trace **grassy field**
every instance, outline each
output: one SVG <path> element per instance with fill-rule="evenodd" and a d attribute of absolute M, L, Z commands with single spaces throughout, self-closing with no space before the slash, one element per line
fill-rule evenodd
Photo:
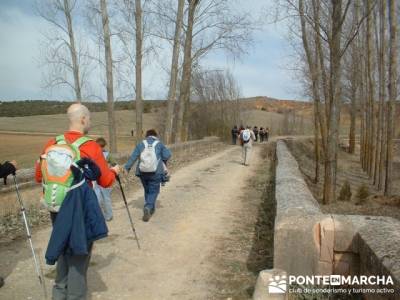
<path fill-rule="evenodd" d="M 0 133 L 0 138 L 1 142 L 0 147 L 0 162 L 8 160 L 16 159 L 20 168 L 29 168 L 34 166 L 34 163 L 43 149 L 44 146 L 47 142 L 53 135 L 43 135 L 13 134 L 4 134 Z M 134 150 L 133 149 L 135 145 L 135 140 L 131 137 L 118 137 L 118 150 L 122 152 Z"/>
<path fill-rule="evenodd" d="M 0 131 L 28 132 L 39 133 L 58 133 L 63 132 L 68 125 L 66 114 L 57 114 L 55 115 L 44 115 L 20 117 L 0 117 Z M 130 132 L 135 126 L 135 111 L 131 110 L 124 110 L 122 111 L 116 111 L 115 116 L 117 128 L 117 134 L 120 136 L 130 136 Z M 107 124 L 108 120 L 106 112 L 95 112 L 91 114 L 92 124 L 91 133 L 97 135 L 102 135 L 107 136 Z M 153 127 L 157 129 L 160 127 L 162 120 L 160 113 L 149 113 L 144 115 L 144 128 L 148 128 Z"/>
<path fill-rule="evenodd" d="M 32 167 L 35 161 L 42 150 L 45 143 L 52 137 L 57 134 L 64 132 L 68 125 L 68 121 L 65 114 L 59 114 L 55 115 L 49 115 L 18 117 L 0 117 L 0 162 L 7 160 L 16 159 L 22 169 Z M 130 132 L 135 126 L 135 111 L 129 110 L 116 111 L 116 117 L 118 141 L 118 151 L 131 151 L 135 144 L 135 140 L 131 136 Z M 281 124 L 283 116 L 277 113 L 258 110 L 251 110 L 242 113 L 242 119 L 244 124 L 269 127 L 273 130 L 279 126 L 276 124 Z M 108 135 L 107 126 L 107 112 L 94 112 L 92 115 L 92 128 L 90 134 L 97 136 L 103 136 L 107 139 Z M 144 130 L 151 128 L 155 128 L 160 131 L 164 117 L 161 108 L 158 113 L 148 113 L 144 114 Z"/>

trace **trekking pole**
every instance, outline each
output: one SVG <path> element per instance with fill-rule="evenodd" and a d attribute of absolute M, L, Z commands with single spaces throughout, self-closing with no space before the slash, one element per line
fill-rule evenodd
<path fill-rule="evenodd" d="M 135 237 L 135 239 L 137 243 L 138 249 L 142 249 L 140 247 L 139 240 L 137 236 L 136 231 L 134 227 L 133 221 L 129 210 L 125 195 L 121 182 L 119 175 L 116 175 L 116 178 L 119 184 L 122 195 L 123 200 L 126 208 L 129 219 L 133 233 Z"/>
<path fill-rule="evenodd" d="M 27 236 L 30 246 L 34 262 L 35 268 L 38 278 L 40 284 L 43 290 L 44 298 L 45 299 L 47 299 L 47 292 L 41 268 L 34 249 L 31 233 L 27 219 L 26 212 L 26 210 L 21 199 L 17 182 L 16 177 L 14 173 L 13 177 L 18 200 L 21 208 L 20 210 L 23 218 Z"/>

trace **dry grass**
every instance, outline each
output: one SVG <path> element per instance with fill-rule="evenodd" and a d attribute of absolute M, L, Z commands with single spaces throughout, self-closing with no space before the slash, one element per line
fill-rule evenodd
<path fill-rule="evenodd" d="M 62 133 L 67 127 L 67 119 L 65 114 L 59 114 L 57 115 L 33 116 L 8 118 L 6 117 L 0 117 L 0 161 L 16 159 L 21 168 L 31 168 L 46 142 L 56 134 Z M 135 141 L 131 136 L 130 130 L 135 127 L 135 111 L 129 110 L 116 112 L 118 140 L 118 151 L 130 151 L 134 147 Z M 244 124 L 254 125 L 266 127 L 270 127 L 273 135 L 274 127 L 282 122 L 283 116 L 274 112 L 269 112 L 258 110 L 250 110 L 242 113 L 242 120 Z M 103 135 L 107 140 L 108 133 L 106 125 L 107 121 L 107 116 L 106 112 L 96 112 L 92 114 L 92 128 L 90 133 L 96 136 Z M 153 128 L 160 130 L 163 118 L 163 111 L 160 109 L 158 113 L 150 113 L 144 114 L 144 129 Z M 10 131 L 10 133 L 2 133 L 2 131 Z M 226 132 L 229 137 L 231 132 Z"/>
<path fill-rule="evenodd" d="M 36 160 L 43 149 L 44 146 L 47 142 L 53 135 L 46 135 L 12 134 L 0 134 L 0 157 L 1 161 L 10 160 L 14 159 L 17 160 L 19 168 L 32 168 L 34 165 L 35 160 Z M 119 151 L 129 151 L 133 149 L 135 144 L 135 140 L 130 137 L 118 137 L 118 147 Z"/>
<path fill-rule="evenodd" d="M 347 214 L 388 216 L 400 219 L 400 168 L 394 167 L 394 192 L 396 196 L 389 198 L 382 196 L 382 192 L 378 191 L 372 184 L 366 173 L 362 171 L 359 160 L 359 154 L 350 154 L 343 151 L 339 152 L 337 179 L 337 194 L 346 182 L 349 182 L 353 195 L 352 200 L 348 202 L 342 201 L 337 201 L 327 205 L 321 205 L 321 209 L 326 213 Z M 286 142 L 292 153 L 299 163 L 300 168 L 305 177 L 307 183 L 315 198 L 322 204 L 323 165 L 320 166 L 321 174 L 319 182 L 316 185 L 313 181 L 314 175 L 313 146 L 313 141 L 310 139 L 297 139 Z M 365 189 L 367 188 L 369 192 L 369 196 L 362 195 L 363 201 L 359 201 L 357 193 L 360 189 Z"/>
<path fill-rule="evenodd" d="M 32 132 L 35 133 L 56 133 L 63 132 L 68 125 L 66 114 L 57 114 L 55 115 L 45 115 L 21 117 L 0 117 L 0 131 Z M 131 129 L 135 127 L 135 111 L 131 110 L 125 110 L 123 111 L 116 111 L 115 114 L 117 129 L 118 136 L 130 136 Z M 107 112 L 95 112 L 91 114 L 92 124 L 91 134 L 107 136 L 107 123 L 108 121 Z M 143 128 L 154 128 L 159 129 L 162 120 L 161 113 L 152 113 L 144 114 Z"/>

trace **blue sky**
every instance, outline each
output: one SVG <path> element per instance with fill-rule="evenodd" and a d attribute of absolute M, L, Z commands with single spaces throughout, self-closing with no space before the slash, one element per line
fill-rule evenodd
<path fill-rule="evenodd" d="M 63 100 L 71 98 L 71 92 L 61 88 L 51 91 L 44 89 L 41 77 L 43 70 L 39 66 L 39 42 L 41 38 L 41 33 L 49 28 L 48 24 L 33 12 L 32 0 L 0 0 L 0 100 L 49 99 Z M 258 96 L 268 96 L 281 99 L 297 99 L 301 97 L 301 93 L 292 73 L 285 68 L 290 62 L 291 49 L 286 37 L 285 26 L 281 24 L 265 24 L 262 29 L 254 33 L 254 44 L 248 49 L 248 53 L 239 60 L 233 60 L 220 52 L 212 53 L 203 59 L 202 66 L 209 68 L 227 68 L 234 74 L 240 85 L 244 97 Z M 165 98 L 166 94 L 166 76 L 159 76 L 158 65 L 152 65 L 145 68 L 143 81 L 144 89 L 144 95 L 146 99 Z M 256 18 L 260 18 L 260 11 L 267 10 L 273 0 L 250 0 L 241 2 Z"/>

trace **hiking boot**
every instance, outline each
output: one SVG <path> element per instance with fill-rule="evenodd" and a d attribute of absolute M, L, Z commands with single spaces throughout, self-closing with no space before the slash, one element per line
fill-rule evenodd
<path fill-rule="evenodd" d="M 151 217 L 152 214 L 151 213 L 149 209 L 144 209 L 144 213 L 142 219 L 144 222 L 148 222 Z"/>
<path fill-rule="evenodd" d="M 150 210 L 150 214 L 153 215 L 155 213 L 155 209 L 154 208 Z"/>

